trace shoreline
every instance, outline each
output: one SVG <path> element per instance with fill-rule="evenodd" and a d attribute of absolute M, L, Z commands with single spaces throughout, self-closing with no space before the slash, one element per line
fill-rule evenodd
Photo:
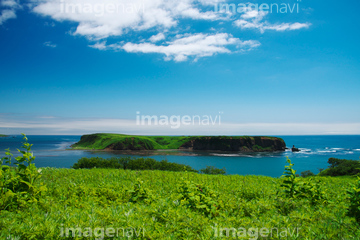
<path fill-rule="evenodd" d="M 96 149 L 76 148 L 78 149 L 68 148 L 70 149 L 65 149 L 71 151 L 77 151 L 75 150 L 94 152 L 94 153 L 99 152 L 114 153 L 124 155 L 134 155 L 147 156 L 162 155 L 185 156 L 205 156 L 209 155 L 210 156 L 215 156 L 211 154 L 237 154 L 246 156 L 247 155 L 257 154 L 272 153 L 284 153 L 284 151 L 252 152 L 232 151 L 210 150 L 200 150 L 178 149 L 168 149 L 146 150 L 121 150 L 101 149 L 103 150 Z"/>

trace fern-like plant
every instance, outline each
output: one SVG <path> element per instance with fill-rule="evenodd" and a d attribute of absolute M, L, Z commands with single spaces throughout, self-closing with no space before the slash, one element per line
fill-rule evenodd
<path fill-rule="evenodd" d="M 320 184 L 320 180 L 316 181 L 314 177 L 306 179 L 297 177 L 296 172 L 293 168 L 294 164 L 292 164 L 290 158 L 286 158 L 289 165 L 285 167 L 284 175 L 282 176 L 283 180 L 281 186 L 283 189 L 283 191 L 288 198 L 295 199 L 295 198 L 302 199 L 307 199 L 310 201 L 311 205 L 315 205 L 319 203 L 323 204 L 327 203 L 327 198 L 326 200 L 325 194 L 321 189 Z"/>
<path fill-rule="evenodd" d="M 36 202 L 38 201 L 41 194 L 46 191 L 46 187 L 42 185 L 38 186 L 36 185 L 36 181 L 41 177 L 41 170 L 36 168 L 33 162 L 35 159 L 31 150 L 32 144 L 29 144 L 26 135 L 22 133 L 24 141 L 22 148 L 24 150 L 18 150 L 21 155 L 15 158 L 14 165 L 17 167 L 12 167 L 12 159 L 13 155 L 8 148 L 5 153 L 6 156 L 1 159 L 0 164 L 0 190 L 1 194 L 0 201 L 0 210 L 17 209 L 15 208 L 23 207 L 29 203 Z"/>
<path fill-rule="evenodd" d="M 292 164 L 290 159 L 287 156 L 287 161 L 289 165 L 285 167 L 284 175 L 282 176 L 283 180 L 281 186 L 284 190 L 285 195 L 291 198 L 293 198 L 296 196 L 297 192 L 297 183 L 296 170 L 293 169 L 294 164 Z"/>

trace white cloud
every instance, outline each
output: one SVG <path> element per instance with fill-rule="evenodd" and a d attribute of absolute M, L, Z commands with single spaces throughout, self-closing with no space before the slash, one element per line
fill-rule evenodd
<path fill-rule="evenodd" d="M 47 47 L 54 48 L 55 48 L 58 46 L 50 41 L 47 41 L 46 43 L 45 41 L 43 45 Z"/>
<path fill-rule="evenodd" d="M 193 58 L 196 62 L 199 58 L 212 56 L 219 53 L 229 53 L 233 52 L 227 47 L 234 47 L 236 51 L 247 51 L 260 46 L 260 42 L 251 40 L 243 41 L 226 33 L 219 33 L 212 35 L 205 34 L 199 33 L 201 34 L 187 35 L 177 35 L 175 40 L 168 42 L 163 45 L 157 45 L 148 42 L 142 43 L 133 43 L 129 42 L 124 44 L 113 44 L 106 47 L 117 50 L 121 49 L 127 52 L 136 53 L 159 53 L 165 55 L 165 60 L 173 60 L 177 62 L 186 61 L 189 57 Z"/>
<path fill-rule="evenodd" d="M 7 10 L 3 10 L 1 11 L 0 20 L 0 25 L 1 25 L 6 21 L 9 19 L 16 18 L 16 15 L 15 10 L 11 10 L 5 9 Z"/>
<path fill-rule="evenodd" d="M 181 0 L 107 0 L 101 1 L 97 0 L 45 0 L 37 3 L 32 11 L 45 16 L 49 16 L 54 19 L 60 21 L 72 21 L 78 23 L 77 29 L 73 33 L 86 36 L 86 37 L 99 39 L 111 36 L 119 36 L 125 34 L 128 30 L 137 31 L 141 31 L 150 29 L 155 27 L 160 28 L 167 29 L 177 25 L 179 19 L 183 18 L 213 20 L 222 19 L 220 15 L 212 11 L 202 12 L 201 6 L 210 4 L 215 1 Z"/>
<path fill-rule="evenodd" d="M 149 38 L 149 41 L 153 42 L 157 42 L 165 39 L 165 35 L 163 33 L 159 33 L 155 35 L 154 35 Z"/>
<path fill-rule="evenodd" d="M 19 6 L 18 2 L 14 0 L 2 0 L 1 5 L 2 6 L 6 7 L 15 8 Z"/>
<path fill-rule="evenodd" d="M 231 14 L 215 11 L 215 4 L 227 1 L 225 0 L 40 0 L 33 0 L 32 11 L 43 16 L 48 16 L 57 21 L 70 21 L 77 24 L 76 29 L 72 30 L 72 34 L 85 36 L 94 43 L 88 46 L 100 50 L 121 50 L 134 53 L 159 53 L 165 55 L 164 60 L 173 60 L 178 62 L 185 61 L 190 58 L 196 60 L 203 57 L 212 56 L 219 53 L 229 53 L 246 51 L 257 47 L 261 44 L 255 40 L 243 41 L 225 33 L 219 33 L 219 28 L 210 30 L 215 33 L 211 35 L 204 33 L 194 33 L 190 35 L 174 35 L 191 29 L 191 25 L 184 26 L 179 23 L 185 19 L 210 21 L 223 20 L 227 21 L 231 20 Z M 290 23 L 270 24 L 263 20 L 268 13 L 248 8 L 234 24 L 242 29 L 257 29 L 263 32 L 267 30 L 282 31 L 295 30 L 309 27 L 310 23 Z M 135 40 L 134 36 L 138 36 L 147 31 L 156 32 L 147 40 Z M 111 36 L 123 37 L 122 42 L 108 45 L 105 44 Z"/>
<path fill-rule="evenodd" d="M 16 11 L 21 8 L 20 4 L 17 1 L 13 0 L 4 0 L 0 2 L 1 9 L 2 7 L 0 14 L 0 25 L 1 25 L 8 20 L 16 18 Z"/>
<path fill-rule="evenodd" d="M 279 31 L 296 30 L 303 28 L 307 28 L 311 25 L 307 23 L 300 23 L 296 22 L 298 23 L 291 23 L 293 24 L 288 23 L 284 23 L 276 25 L 272 25 L 264 26 L 264 29 L 274 30 Z"/>
<path fill-rule="evenodd" d="M 261 30 L 259 31 L 263 33 L 266 30 L 285 31 L 302 29 L 303 28 L 308 28 L 312 24 L 308 23 L 301 23 L 297 22 L 293 23 L 289 23 L 271 24 L 266 21 L 262 21 L 267 14 L 267 12 L 260 11 L 254 10 L 250 10 L 252 11 L 247 11 L 243 14 L 242 14 L 240 19 L 235 21 L 234 24 L 242 29 L 256 29 Z"/>
<path fill-rule="evenodd" d="M 107 46 L 106 47 L 106 42 L 104 41 L 105 42 L 100 42 L 96 43 L 93 45 L 89 45 L 89 47 L 100 50 L 106 50 Z"/>

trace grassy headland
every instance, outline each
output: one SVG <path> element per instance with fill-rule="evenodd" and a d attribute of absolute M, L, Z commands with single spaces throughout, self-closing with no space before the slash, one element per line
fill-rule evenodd
<path fill-rule="evenodd" d="M 0 137 L 8 137 L 8 135 L 0 134 Z"/>
<path fill-rule="evenodd" d="M 258 136 L 254 137 L 248 136 L 148 136 L 128 135 L 118 134 L 98 133 L 82 136 L 80 141 L 72 146 L 73 149 L 91 149 L 102 150 L 106 149 L 113 150 L 149 150 L 172 149 L 210 150 L 231 151 L 254 151 L 258 152 L 263 151 L 283 151 L 285 148 L 285 143 L 283 139 L 274 137 L 264 137 Z"/>

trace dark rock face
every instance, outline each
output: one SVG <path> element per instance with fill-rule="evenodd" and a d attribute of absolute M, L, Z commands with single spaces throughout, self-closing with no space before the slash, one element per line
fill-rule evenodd
<path fill-rule="evenodd" d="M 292 150 L 292 152 L 300 152 L 300 150 L 293 145 Z"/>
<path fill-rule="evenodd" d="M 179 149 L 204 150 L 231 151 L 252 152 L 265 152 L 280 151 L 284 151 L 286 146 L 284 141 L 280 138 L 258 137 L 217 137 L 198 137 L 183 144 Z"/>

